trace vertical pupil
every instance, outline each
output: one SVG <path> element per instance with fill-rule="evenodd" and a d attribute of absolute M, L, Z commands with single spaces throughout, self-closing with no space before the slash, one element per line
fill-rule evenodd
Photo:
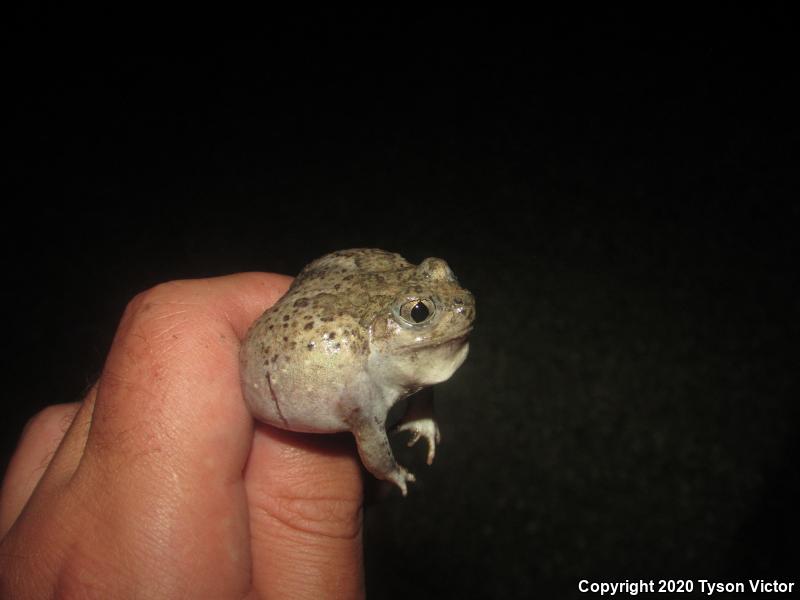
<path fill-rule="evenodd" d="M 419 323 L 425 320 L 429 315 L 429 311 L 427 307 L 422 302 L 418 302 L 411 310 L 410 315 L 414 322 Z"/>

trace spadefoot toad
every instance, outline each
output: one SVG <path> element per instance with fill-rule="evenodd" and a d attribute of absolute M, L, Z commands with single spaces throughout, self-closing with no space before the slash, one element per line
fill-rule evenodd
<path fill-rule="evenodd" d="M 303 432 L 353 432 L 363 464 L 375 476 L 395 483 L 404 495 L 414 476 L 395 461 L 385 427 L 388 410 L 396 403 L 425 387 L 448 379 L 464 361 L 468 352 L 468 337 L 476 315 L 473 294 L 461 287 L 444 259 L 428 258 L 415 267 L 398 254 L 376 249 L 351 249 L 328 254 L 305 266 L 285 295 L 253 323 L 241 348 L 241 363 L 244 397 L 255 418 L 280 428 Z M 397 430 L 411 432 L 410 446 L 423 437 L 428 443 L 427 464 L 431 464 L 440 435 L 432 410 L 432 401 L 413 396 Z"/>

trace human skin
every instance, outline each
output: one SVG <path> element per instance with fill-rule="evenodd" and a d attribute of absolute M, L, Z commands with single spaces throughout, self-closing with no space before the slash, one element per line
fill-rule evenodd
<path fill-rule="evenodd" d="M 362 489 L 360 464 L 351 435 L 298 434 L 255 424 L 242 399 L 238 361 L 239 345 L 252 321 L 283 294 L 292 279 L 275 274 L 247 273 L 210 279 L 178 281 L 160 285 L 135 297 L 124 313 L 99 380 L 80 403 L 54 405 L 37 414 L 26 427 L 5 476 L 0 497 L 0 598 L 359 598 L 363 598 Z"/>

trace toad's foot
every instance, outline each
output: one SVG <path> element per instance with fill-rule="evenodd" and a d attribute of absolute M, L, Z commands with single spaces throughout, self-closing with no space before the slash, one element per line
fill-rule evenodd
<path fill-rule="evenodd" d="M 427 458 L 427 465 L 432 464 L 435 456 L 436 446 L 441 440 L 440 432 L 437 424 L 433 418 L 429 417 L 424 417 L 403 422 L 395 428 L 396 432 L 408 431 L 411 432 L 411 437 L 408 443 L 409 447 L 414 445 L 422 436 L 426 439 L 428 447 Z"/>
<path fill-rule="evenodd" d="M 407 482 L 416 482 L 415 476 L 402 466 L 398 465 L 396 469 L 386 475 L 385 479 L 398 486 L 403 496 L 407 496 Z"/>

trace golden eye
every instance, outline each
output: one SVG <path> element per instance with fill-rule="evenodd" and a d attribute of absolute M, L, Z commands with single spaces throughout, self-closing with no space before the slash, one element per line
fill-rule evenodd
<path fill-rule="evenodd" d="M 403 304 L 400 308 L 399 314 L 402 319 L 410 324 L 421 324 L 430 319 L 433 315 L 435 311 L 435 306 L 432 300 L 428 299 L 418 299 L 409 301 Z"/>

